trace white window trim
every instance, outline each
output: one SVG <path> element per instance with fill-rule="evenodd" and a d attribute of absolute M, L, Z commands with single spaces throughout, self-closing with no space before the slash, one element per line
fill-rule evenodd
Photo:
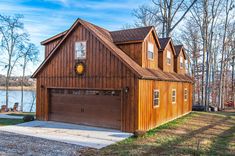
<path fill-rule="evenodd" d="M 167 60 L 167 65 L 171 65 L 171 61 L 172 60 L 171 56 L 172 58 L 171 53 L 168 49 L 167 51 L 167 58 L 166 56 Z M 168 59 L 170 59 L 170 63 L 168 63 Z M 168 52 L 170 55 L 169 56 L 171 57 L 168 57 Z"/>
<path fill-rule="evenodd" d="M 147 56 L 149 60 L 154 60 L 154 44 L 150 42 L 148 42 L 147 51 Z M 151 58 L 149 57 L 149 53 L 150 52 L 153 54 L 153 58 Z M 153 46 L 152 47 L 152 51 L 149 50 L 149 45 Z"/>
<path fill-rule="evenodd" d="M 184 90 L 184 101 L 187 101 L 188 99 L 188 89 L 186 87 Z M 187 91 L 186 94 L 187 92 L 186 96 L 187 98 L 185 100 L 185 91 Z"/>
<path fill-rule="evenodd" d="M 154 89 L 153 94 L 153 107 L 156 108 L 160 106 L 160 90 L 158 89 Z M 155 96 L 155 92 L 158 92 L 158 96 L 159 94 L 158 98 L 155 99 L 158 99 L 158 105 L 155 105 L 154 100 L 155 102 L 154 94 Z"/>
<path fill-rule="evenodd" d="M 78 60 L 85 60 L 87 57 L 87 41 L 76 41 L 74 45 L 75 55 L 75 59 Z M 85 57 L 79 57 L 77 56 L 76 45 L 78 43 L 85 43 Z"/>
<path fill-rule="evenodd" d="M 172 104 L 176 104 L 177 98 L 177 94 L 176 89 L 172 89 L 172 95 L 171 96 L 172 100 Z M 175 91 L 175 101 L 173 103 L 173 91 Z"/>

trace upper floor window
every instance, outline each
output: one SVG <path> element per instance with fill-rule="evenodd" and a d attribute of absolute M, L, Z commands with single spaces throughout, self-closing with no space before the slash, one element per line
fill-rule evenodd
<path fill-rule="evenodd" d="M 184 100 L 187 101 L 188 97 L 188 91 L 186 87 L 184 90 Z"/>
<path fill-rule="evenodd" d="M 176 89 L 172 89 L 172 102 L 173 104 L 176 103 Z"/>
<path fill-rule="evenodd" d="M 169 51 L 167 51 L 167 64 L 169 64 L 170 66 L 171 62 L 171 52 Z"/>
<path fill-rule="evenodd" d="M 84 42 L 76 42 L 75 45 L 75 59 L 86 59 L 86 42 L 82 41 Z"/>
<path fill-rule="evenodd" d="M 153 60 L 154 58 L 154 45 L 153 44 L 148 42 L 148 59 L 149 59 Z"/>
<path fill-rule="evenodd" d="M 154 90 L 153 97 L 153 105 L 154 107 L 158 107 L 160 104 L 160 91 L 158 90 Z"/>
<path fill-rule="evenodd" d="M 180 68 L 183 68 L 183 58 L 184 57 L 180 56 Z"/>

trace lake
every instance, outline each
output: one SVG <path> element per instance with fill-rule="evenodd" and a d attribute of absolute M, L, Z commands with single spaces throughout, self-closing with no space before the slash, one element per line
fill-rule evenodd
<path fill-rule="evenodd" d="M 35 105 L 36 100 L 35 99 L 34 103 L 33 102 L 33 100 L 35 97 L 35 91 L 24 91 L 24 102 L 23 111 L 25 112 L 29 112 L 32 104 L 32 102 L 33 104 L 33 107 L 32 112 L 35 112 L 36 108 L 36 103 Z M 13 90 L 9 91 L 9 108 L 13 108 L 14 104 L 14 103 L 18 102 L 19 103 L 19 107 L 20 109 L 21 95 L 21 91 L 11 91 Z M 5 90 L 0 90 L 0 106 L 5 104 Z"/>

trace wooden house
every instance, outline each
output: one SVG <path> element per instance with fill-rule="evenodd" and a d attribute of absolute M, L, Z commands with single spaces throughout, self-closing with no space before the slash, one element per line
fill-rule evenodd
<path fill-rule="evenodd" d="M 159 50 L 161 46 L 154 27 L 147 27 L 117 31 L 110 31 L 80 19 L 78 19 L 69 29 L 42 42 L 45 47 L 45 59 L 35 72 L 32 77 L 37 79 L 36 116 L 37 120 L 49 120 L 111 128 L 129 132 L 133 132 L 139 130 L 146 131 L 168 121 L 181 116 L 191 111 L 192 103 L 192 78 L 184 74 L 178 74 L 172 71 L 171 72 L 165 71 L 159 66 L 159 62 L 167 61 L 159 59 Z"/>

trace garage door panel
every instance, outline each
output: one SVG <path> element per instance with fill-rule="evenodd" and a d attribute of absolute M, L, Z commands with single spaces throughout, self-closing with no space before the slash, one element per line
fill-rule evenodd
<path fill-rule="evenodd" d="M 71 123 L 91 125 L 96 126 L 112 128 L 119 129 L 121 128 L 121 102 L 120 91 L 115 91 L 116 95 L 110 94 L 112 91 L 102 92 L 99 95 L 99 91 L 89 90 L 90 91 L 72 90 L 74 91 L 68 90 L 58 90 L 58 91 L 54 89 L 50 94 L 49 120 L 67 122 Z M 83 94 L 87 92 L 89 94 Z"/>

